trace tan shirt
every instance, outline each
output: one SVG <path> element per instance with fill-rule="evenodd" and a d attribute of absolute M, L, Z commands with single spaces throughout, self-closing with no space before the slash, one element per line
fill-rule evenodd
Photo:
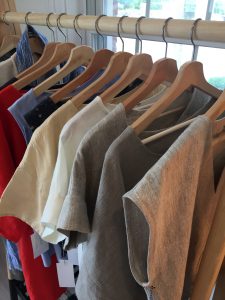
<path fill-rule="evenodd" d="M 206 117 L 201 116 L 186 129 L 176 140 L 165 153 L 136 186 L 124 195 L 123 199 L 127 233 L 129 260 L 132 273 L 137 282 L 145 289 L 148 299 L 161 300 L 177 300 L 182 298 L 187 260 L 190 264 L 186 280 L 189 287 L 199 261 L 208 227 L 203 232 L 204 238 L 198 239 L 200 233 L 198 229 L 192 234 L 192 222 L 202 228 L 202 221 L 208 223 L 205 218 L 210 210 L 210 203 L 201 211 L 202 205 L 207 204 L 204 196 L 204 192 L 199 185 L 199 176 L 212 180 L 210 173 L 204 174 L 206 163 L 210 155 L 211 147 L 211 125 Z M 206 183 L 208 191 L 213 192 L 207 179 Z M 189 255 L 190 238 L 191 234 L 191 254 Z M 165 138 L 160 142 L 166 143 Z M 147 145 L 151 150 L 151 143 Z"/>
<path fill-rule="evenodd" d="M 6 188 L 2 196 L 0 204 L 0 216 L 13 216 L 22 220 L 32 227 L 35 231 L 41 235 L 43 230 L 43 226 L 40 221 L 48 195 L 51 181 L 57 157 L 58 149 L 58 142 L 60 133 L 65 123 L 77 113 L 77 109 L 70 100 L 48 118 L 34 133 L 21 162 Z"/>

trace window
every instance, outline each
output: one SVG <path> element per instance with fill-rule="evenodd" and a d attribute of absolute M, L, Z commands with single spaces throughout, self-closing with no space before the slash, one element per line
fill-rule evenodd
<path fill-rule="evenodd" d="M 120 16 L 126 15 L 130 17 L 136 17 L 143 16 L 154 18 L 166 18 L 171 17 L 179 19 L 190 19 L 194 20 L 198 18 L 212 20 L 225 21 L 225 0 L 142 0 L 104 0 L 104 11 L 107 15 Z M 197 59 L 203 63 L 204 67 L 204 72 L 207 80 L 220 89 L 225 89 L 225 78 L 224 74 L 225 66 L 225 50 L 208 47 L 197 47 Z M 176 58 L 179 67 L 186 61 L 191 60 L 193 48 L 191 45 L 187 45 L 170 43 L 168 47 L 168 57 Z M 148 53 L 152 56 L 153 61 L 163 57 L 165 53 L 165 48 L 162 42 L 144 41 L 143 42 L 143 52 Z M 107 37 L 108 47 L 115 51 L 121 51 L 122 47 L 122 44 L 119 38 L 113 37 Z M 138 48 L 138 41 L 132 39 L 124 38 L 125 50 L 134 54 Z"/>

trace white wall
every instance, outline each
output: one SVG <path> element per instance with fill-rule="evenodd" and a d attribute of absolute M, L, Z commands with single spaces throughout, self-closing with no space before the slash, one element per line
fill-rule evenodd
<path fill-rule="evenodd" d="M 69 14 L 73 14 L 75 15 L 79 13 L 86 14 L 86 4 L 85 6 L 86 1 L 82 1 L 60 0 L 15 0 L 16 6 L 18 12 L 29 12 L 27 11 L 35 12 L 39 12 L 48 13 L 52 12 L 57 13 L 61 13 L 65 12 Z M 73 29 L 62 29 L 66 34 L 68 38 L 68 41 L 77 43 L 78 44 L 80 43 L 80 39 L 76 35 Z M 53 41 L 52 34 L 50 30 L 45 26 L 35 26 L 36 29 L 48 37 L 49 41 Z M 55 33 L 56 41 L 64 41 L 62 34 L 55 28 Z M 24 29 L 24 25 L 21 25 L 22 30 Z M 84 32 L 82 35 L 85 36 Z"/>

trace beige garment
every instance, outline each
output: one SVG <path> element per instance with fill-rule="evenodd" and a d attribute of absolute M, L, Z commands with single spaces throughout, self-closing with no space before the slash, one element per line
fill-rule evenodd
<path fill-rule="evenodd" d="M 23 158 L 20 164 L 3 193 L 0 204 L 0 216 L 14 216 L 22 220 L 32 227 L 37 233 L 42 234 L 43 228 L 40 222 L 44 207 L 47 198 L 52 177 L 57 157 L 59 136 L 62 129 L 66 122 L 76 114 L 78 110 L 70 100 L 48 118 L 34 133 Z"/>
<path fill-rule="evenodd" d="M 18 73 L 16 65 L 16 53 L 14 53 L 11 57 L 6 60 L 2 62 L 0 62 L 0 74 L 1 72 L 0 81 L 0 86 L 4 85 L 6 83 L 11 79 L 15 77 Z"/>
<path fill-rule="evenodd" d="M 143 178 L 134 188 L 124 195 L 124 209 L 126 222 L 130 265 L 132 273 L 137 282 L 145 289 L 148 299 L 161 300 L 173 300 L 188 299 L 189 290 L 185 290 L 186 294 L 182 297 L 184 282 L 186 280 L 185 286 L 190 288 L 206 240 L 211 217 L 210 210 L 212 206 L 212 201 L 206 202 L 213 198 L 212 172 L 204 173 L 210 158 L 212 162 L 211 133 L 211 125 L 206 117 L 200 116 L 181 134 L 168 150 L 146 174 Z M 205 186 L 199 185 L 199 176 L 202 182 L 206 179 Z M 185 278 L 187 260 L 190 265 Z M 209 192 L 209 200 L 206 196 L 205 192 Z"/>

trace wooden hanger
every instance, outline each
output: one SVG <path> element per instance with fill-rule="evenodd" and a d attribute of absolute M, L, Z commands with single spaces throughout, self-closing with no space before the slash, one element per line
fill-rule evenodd
<path fill-rule="evenodd" d="M 144 99 L 149 96 L 154 89 L 159 85 L 164 82 L 167 81 L 172 83 L 175 79 L 177 75 L 178 72 L 176 60 L 168 58 L 164 58 L 155 62 L 147 78 L 141 87 L 127 99 L 123 102 L 123 104 L 126 110 L 127 111 L 131 110 L 136 104 Z"/>
<path fill-rule="evenodd" d="M 225 90 L 224 90 L 213 106 L 206 112 L 206 115 L 210 120 L 215 121 L 225 110 Z"/>
<path fill-rule="evenodd" d="M 18 43 L 20 39 L 20 36 L 18 35 L 8 35 L 4 37 L 0 47 L 0 57 L 4 56 L 6 54 L 11 51 L 11 50 L 16 49 Z"/>
<path fill-rule="evenodd" d="M 150 72 L 153 65 L 152 59 L 150 55 L 146 54 L 136 54 L 131 57 L 125 70 L 120 79 L 105 91 L 101 94 L 101 98 L 104 103 L 105 103 L 109 102 L 125 88 L 135 80 L 135 79 L 140 78 L 146 79 Z"/>
<path fill-rule="evenodd" d="M 29 74 L 36 70 L 47 63 L 48 63 L 52 56 L 56 48 L 56 46 L 60 44 L 59 42 L 51 42 L 46 45 L 41 56 L 39 60 L 30 67 L 22 72 L 18 73 L 16 77 L 18 79 L 20 79 L 28 74 Z"/>
<path fill-rule="evenodd" d="M 225 134 L 224 130 L 225 126 L 225 118 L 222 118 L 218 120 L 216 120 L 225 110 L 225 89 L 222 93 L 220 92 L 222 91 L 218 90 L 221 94 L 217 100 L 212 106 L 205 114 L 213 123 L 213 136 L 216 136 L 217 138 L 213 140 L 213 147 L 215 147 L 221 143 L 225 141 Z M 165 136 L 169 134 L 185 127 L 191 124 L 196 118 L 192 118 L 194 119 L 191 119 L 171 127 L 167 129 L 152 136 L 146 138 L 142 140 L 142 143 L 145 144 L 156 140 Z"/>
<path fill-rule="evenodd" d="M 204 76 L 202 63 L 195 61 L 191 62 L 186 62 L 180 69 L 174 82 L 167 90 L 165 94 L 149 109 L 131 125 L 135 132 L 139 134 L 151 124 L 159 114 L 167 109 L 172 102 L 190 87 L 195 87 L 216 98 L 220 97 L 221 91 L 209 84 L 206 80 Z"/>
<path fill-rule="evenodd" d="M 41 95 L 42 93 L 46 91 L 55 84 L 64 78 L 73 71 L 80 66 L 87 66 L 90 62 L 94 54 L 94 52 L 92 48 L 87 46 L 77 46 L 76 48 L 72 49 L 68 60 L 65 66 L 56 73 L 51 76 L 34 88 L 34 94 L 37 96 Z"/>
<path fill-rule="evenodd" d="M 14 83 L 13 86 L 15 89 L 20 90 L 22 89 L 45 74 L 54 68 L 61 63 L 65 62 L 69 58 L 71 51 L 75 46 L 74 44 L 70 43 L 64 43 L 57 45 L 54 52 L 53 51 L 52 57 L 47 63 L 43 65 L 39 68 L 31 73 L 23 77 Z"/>
<path fill-rule="evenodd" d="M 97 51 L 96 51 L 91 61 L 84 72 L 63 87 L 61 88 L 51 96 L 51 99 L 56 103 L 60 101 L 65 97 L 67 96 L 78 87 L 86 82 L 100 70 L 106 68 L 109 63 L 110 59 L 114 53 L 114 52 L 107 49 L 101 49 Z"/>
<path fill-rule="evenodd" d="M 113 80 L 115 80 L 117 77 L 122 75 L 126 68 L 129 60 L 132 56 L 132 54 L 127 52 L 119 52 L 114 54 L 111 58 L 107 67 L 103 74 L 93 83 L 88 87 L 72 98 L 71 100 L 75 106 L 79 108 L 82 104 L 90 98 L 90 97 L 99 92 L 100 89 Z"/>

